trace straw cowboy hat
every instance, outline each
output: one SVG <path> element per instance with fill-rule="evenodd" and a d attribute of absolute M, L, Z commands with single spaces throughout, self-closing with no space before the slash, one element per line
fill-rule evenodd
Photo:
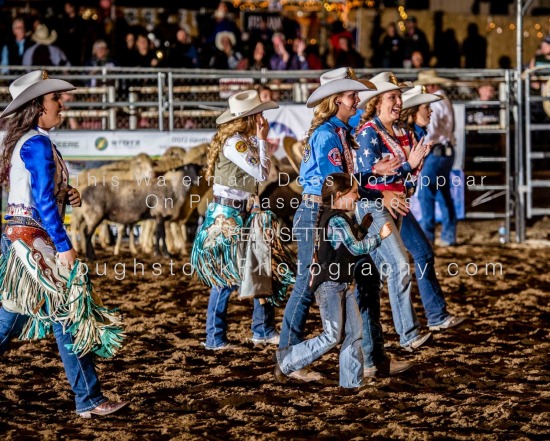
<path fill-rule="evenodd" d="M 279 106 L 276 102 L 270 101 L 262 102 L 259 97 L 257 90 L 247 90 L 249 91 L 240 92 L 235 94 L 228 99 L 229 108 L 216 119 L 216 124 L 220 125 L 237 119 L 260 113 L 266 110 L 278 108 Z"/>
<path fill-rule="evenodd" d="M 440 84 L 440 85 L 453 83 L 450 79 L 438 76 L 437 71 L 433 69 L 430 69 L 419 72 L 417 80 L 413 82 L 416 85 L 421 85 Z"/>
<path fill-rule="evenodd" d="M 292 137 L 286 136 L 283 140 L 283 146 L 286 153 L 289 161 L 294 170 L 298 173 L 300 172 L 300 166 L 302 161 L 303 155 L 303 142 L 299 141 Z"/>
<path fill-rule="evenodd" d="M 338 69 L 332 70 L 325 73 L 320 77 L 320 85 L 309 97 L 306 103 L 307 108 L 312 108 L 318 105 L 326 98 L 332 95 L 349 91 L 360 91 L 375 90 L 375 86 L 371 82 L 364 80 L 358 80 L 353 70 L 350 68 L 343 67 Z"/>
<path fill-rule="evenodd" d="M 396 90 L 400 90 L 403 92 L 409 90 L 413 87 L 412 83 L 405 85 L 398 82 L 394 74 L 391 72 L 385 71 L 387 72 L 382 72 L 371 78 L 370 81 L 376 86 L 376 90 L 361 92 L 359 94 L 360 101 L 358 105 L 359 109 L 365 108 L 368 101 L 376 96 L 389 91 Z"/>
<path fill-rule="evenodd" d="M 548 80 L 542 87 L 541 92 L 541 96 L 544 97 L 550 97 L 550 80 Z M 544 111 L 545 111 L 548 116 L 550 117 L 550 100 L 546 100 L 542 102 Z"/>
<path fill-rule="evenodd" d="M 218 50 L 223 51 L 224 49 L 222 43 L 222 41 L 223 37 L 228 37 L 233 47 L 236 45 L 236 37 L 234 33 L 229 31 L 221 31 L 216 34 L 215 39 L 215 45 Z"/>
<path fill-rule="evenodd" d="M 49 30 L 46 25 L 40 23 L 37 27 L 31 38 L 35 42 L 44 45 L 50 45 L 56 41 L 57 37 L 57 32 L 54 30 Z"/>
<path fill-rule="evenodd" d="M 402 110 L 413 107 L 418 106 L 422 104 L 427 104 L 441 100 L 443 97 L 439 95 L 427 93 L 425 87 L 418 85 L 402 94 L 402 102 L 403 100 Z"/>
<path fill-rule="evenodd" d="M 36 98 L 49 93 L 74 90 L 77 88 L 66 81 L 58 79 L 49 79 L 46 70 L 36 70 L 22 76 L 12 82 L 8 88 L 13 99 L 0 115 L 0 118 L 6 117 L 12 114 L 25 104 Z"/>

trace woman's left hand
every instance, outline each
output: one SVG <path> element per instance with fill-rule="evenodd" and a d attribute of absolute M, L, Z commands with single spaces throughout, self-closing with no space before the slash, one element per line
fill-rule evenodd
<path fill-rule="evenodd" d="M 80 207 L 81 205 L 81 199 L 79 191 L 75 188 L 70 188 L 68 191 L 68 196 L 69 204 L 73 207 Z"/>

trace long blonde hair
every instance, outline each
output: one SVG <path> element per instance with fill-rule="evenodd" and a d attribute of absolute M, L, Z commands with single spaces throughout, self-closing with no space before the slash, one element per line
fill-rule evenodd
<path fill-rule="evenodd" d="M 336 100 L 343 95 L 343 93 L 331 95 L 322 100 L 314 109 L 314 115 L 311 124 L 304 141 L 304 145 L 309 145 L 309 140 L 314 131 L 320 126 L 338 113 L 339 107 L 336 103 Z M 352 136 L 351 138 L 351 147 L 355 149 L 359 148 L 358 144 Z"/>
<path fill-rule="evenodd" d="M 368 121 L 372 119 L 376 114 L 376 107 L 379 103 L 383 94 L 379 94 L 369 100 L 366 105 L 365 111 L 361 117 L 359 124 L 357 128 L 358 130 L 362 126 Z"/>
<path fill-rule="evenodd" d="M 256 134 L 256 124 L 255 115 L 251 115 L 246 117 L 241 118 L 219 125 L 218 129 L 213 137 L 208 150 L 207 157 L 207 165 L 205 175 L 205 177 L 208 181 L 213 175 L 216 162 L 219 156 L 219 154 L 228 139 L 238 133 L 244 138 L 245 142 L 250 143 L 249 138 Z"/>

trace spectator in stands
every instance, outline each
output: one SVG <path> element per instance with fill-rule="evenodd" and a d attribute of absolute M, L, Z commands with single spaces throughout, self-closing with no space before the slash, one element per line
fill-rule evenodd
<path fill-rule="evenodd" d="M 125 47 L 119 53 L 117 58 L 121 66 L 132 66 L 135 50 L 136 52 L 136 37 L 134 33 L 128 32 L 125 36 Z"/>
<path fill-rule="evenodd" d="M 442 33 L 437 53 L 434 46 L 434 54 L 437 58 L 437 67 L 454 68 L 460 68 L 460 50 L 458 41 L 456 37 L 454 29 L 449 28 Z"/>
<path fill-rule="evenodd" d="M 266 85 L 261 84 L 255 87 L 258 93 L 259 99 L 263 102 L 273 101 L 273 91 L 270 87 Z"/>
<path fill-rule="evenodd" d="M 487 48 L 487 42 L 486 38 L 479 34 L 478 24 L 470 23 L 467 29 L 467 35 L 462 44 L 462 48 L 461 52 L 464 57 L 464 68 L 477 68 L 482 69 L 486 68 Z"/>
<path fill-rule="evenodd" d="M 334 61 L 338 55 L 339 49 L 340 51 L 339 44 L 339 40 L 341 37 L 345 37 L 353 41 L 354 37 L 352 33 L 348 30 L 344 28 L 343 23 L 337 19 L 332 25 L 330 40 L 329 39 L 331 50 L 332 48 L 332 56 Z"/>
<path fill-rule="evenodd" d="M 176 33 L 176 43 L 170 47 L 167 63 L 168 67 L 181 68 L 199 68 L 198 51 L 191 39 L 189 29 L 187 26 L 181 26 Z"/>
<path fill-rule="evenodd" d="M 248 41 L 251 47 L 255 47 L 258 42 L 262 43 L 266 51 L 269 52 L 272 50 L 271 43 L 273 32 L 268 26 L 267 19 L 266 17 L 261 17 L 259 23 L 258 27 L 251 29 Z"/>
<path fill-rule="evenodd" d="M 100 39 L 95 42 L 92 48 L 92 57 L 85 61 L 84 65 L 87 66 L 114 67 L 118 64 L 115 61 L 109 57 L 109 49 L 106 42 Z"/>
<path fill-rule="evenodd" d="M 405 45 L 404 40 L 398 33 L 397 25 L 392 22 L 387 26 L 386 31 L 381 40 L 380 47 L 382 54 L 381 67 L 388 68 L 399 68 L 403 67 L 403 62 L 405 55 Z"/>
<path fill-rule="evenodd" d="M 280 33 L 274 33 L 272 40 L 275 52 L 270 59 L 270 68 L 273 70 L 305 70 L 309 68 L 304 54 L 306 46 L 304 40 L 300 38 L 294 39 L 293 46 L 294 51 L 290 51 L 286 48 L 284 35 Z"/>
<path fill-rule="evenodd" d="M 530 68 L 537 66 L 550 66 L 550 34 L 545 36 L 540 45 L 540 46 L 535 55 L 531 60 L 529 64 Z"/>
<path fill-rule="evenodd" d="M 306 60 L 308 64 L 309 69 L 314 70 L 320 70 L 325 68 L 326 64 L 322 58 L 321 59 L 319 44 L 309 44 L 306 48 Z"/>
<path fill-rule="evenodd" d="M 12 28 L 13 38 L 10 38 L 2 48 L 0 65 L 4 66 L 11 65 L 16 66 L 21 65 L 24 52 L 34 44 L 26 34 L 26 28 L 24 19 L 21 17 L 16 17 L 12 23 Z M 9 70 L 5 69 L 2 69 L 2 73 L 7 74 Z"/>
<path fill-rule="evenodd" d="M 87 26 L 85 20 L 78 15 L 78 6 L 74 0 L 64 1 L 64 12 L 61 24 L 61 29 L 59 43 L 62 50 L 63 50 L 71 64 L 76 66 L 81 65 L 85 58 L 84 48 L 85 50 L 84 39 Z"/>
<path fill-rule="evenodd" d="M 27 49 L 23 55 L 22 64 L 26 66 L 70 66 L 71 64 L 66 55 L 59 47 L 53 44 L 57 39 L 57 31 L 48 29 L 45 24 L 39 24 L 36 29 L 31 38 L 36 44 Z"/>
<path fill-rule="evenodd" d="M 240 30 L 229 11 L 228 4 L 224 1 L 220 1 L 220 2 L 214 14 L 215 23 L 214 27 L 214 31 L 212 35 L 208 38 L 207 43 L 215 43 L 216 39 L 218 33 L 223 32 L 229 32 L 233 33 L 235 40 L 234 46 L 241 42 L 241 35 Z"/>
<path fill-rule="evenodd" d="M 424 59 L 422 53 L 419 51 L 414 51 L 411 55 L 411 65 L 410 67 L 414 69 L 419 69 L 423 67 L 424 67 Z"/>
<path fill-rule="evenodd" d="M 362 56 L 355 48 L 355 46 L 352 40 L 345 36 L 341 36 L 338 40 L 338 50 L 337 55 L 335 59 L 335 67 L 342 67 L 347 66 L 353 68 L 363 68 L 365 64 Z"/>
<path fill-rule="evenodd" d="M 500 108 L 493 106 L 478 106 L 474 107 L 466 108 L 466 121 L 468 125 L 498 125 L 500 122 Z M 478 83 L 476 89 L 480 101 L 487 101 L 498 100 L 496 93 L 496 88 L 494 83 L 490 81 L 483 81 Z"/>
<path fill-rule="evenodd" d="M 155 67 L 159 65 L 159 60 L 156 55 L 155 51 L 151 47 L 150 41 L 147 36 L 143 34 L 138 34 L 136 38 L 136 51 L 132 54 L 131 58 L 131 62 L 130 66 L 135 67 Z"/>
<path fill-rule="evenodd" d="M 94 44 L 92 48 L 92 57 L 84 62 L 84 66 L 93 67 L 113 67 L 117 66 L 117 63 L 109 57 L 109 50 L 107 44 L 104 40 L 97 40 Z M 89 75 L 93 78 L 89 81 L 89 86 L 94 87 L 98 85 L 98 80 L 94 75 L 99 72 L 99 69 L 89 71 Z"/>
<path fill-rule="evenodd" d="M 217 33 L 215 43 L 217 50 L 210 60 L 209 67 L 215 69 L 220 69 L 241 70 L 246 66 L 246 62 L 241 53 L 235 50 L 236 40 L 234 33 L 226 31 Z"/>
<path fill-rule="evenodd" d="M 417 19 L 413 16 L 409 16 L 406 20 L 406 32 L 404 36 L 405 46 L 405 59 L 410 60 L 413 52 L 418 50 L 422 53 L 424 61 L 429 64 L 430 54 L 430 49 L 428 41 L 425 34 L 417 25 Z"/>
<path fill-rule="evenodd" d="M 248 61 L 248 70 L 259 71 L 263 69 L 269 69 L 269 64 L 267 55 L 264 43 L 261 41 L 257 41 L 254 46 L 252 54 Z"/>

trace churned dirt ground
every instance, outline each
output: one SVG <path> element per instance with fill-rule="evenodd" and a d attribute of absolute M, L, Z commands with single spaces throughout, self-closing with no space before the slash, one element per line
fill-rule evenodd
<path fill-rule="evenodd" d="M 494 440 L 501 439 L 550 439 L 550 375 L 548 369 L 550 305 L 549 300 L 550 221 L 545 218 L 529 228 L 528 244 L 497 246 L 498 221 L 461 222 L 459 247 L 437 250 L 437 267 L 452 312 L 470 317 L 461 328 L 436 334 L 432 345 L 410 354 L 399 349 L 390 319 L 388 300 L 384 298 L 382 316 L 392 356 L 414 362 L 414 368 L 399 377 L 372 380 L 362 391 L 342 391 L 337 385 L 337 351 L 325 356 L 313 366 L 333 380 L 333 384 L 276 384 L 273 380 L 272 348 L 258 348 L 249 343 L 251 304 L 233 299 L 229 311 L 229 338 L 244 345 L 241 351 L 212 353 L 202 347 L 208 290 L 179 271 L 185 260 L 176 260 L 171 275 L 168 261 L 162 261 L 163 276 L 152 275 L 152 257 L 139 257 L 146 275 L 133 275 L 134 260 L 127 254 L 120 259 L 112 256 L 112 250 L 99 251 L 100 271 L 105 262 L 108 275 L 93 278 L 108 306 L 119 306 L 124 312 L 127 329 L 126 345 L 115 359 L 97 362 L 106 396 L 132 401 L 128 410 L 103 419 L 83 420 L 75 416 L 71 392 L 64 375 L 54 340 L 17 343 L 0 360 L 0 440 L 156 440 L 243 439 L 250 440 L 293 439 L 297 440 L 424 439 Z M 307 327 L 312 336 L 319 331 L 318 313 L 314 307 Z M 486 263 L 501 263 L 502 274 L 486 274 Z M 421 322 L 425 322 L 415 285 L 415 301 Z M 114 269 L 116 262 L 126 263 L 124 279 L 121 265 Z M 283 309 L 277 309 L 279 323 Z"/>

